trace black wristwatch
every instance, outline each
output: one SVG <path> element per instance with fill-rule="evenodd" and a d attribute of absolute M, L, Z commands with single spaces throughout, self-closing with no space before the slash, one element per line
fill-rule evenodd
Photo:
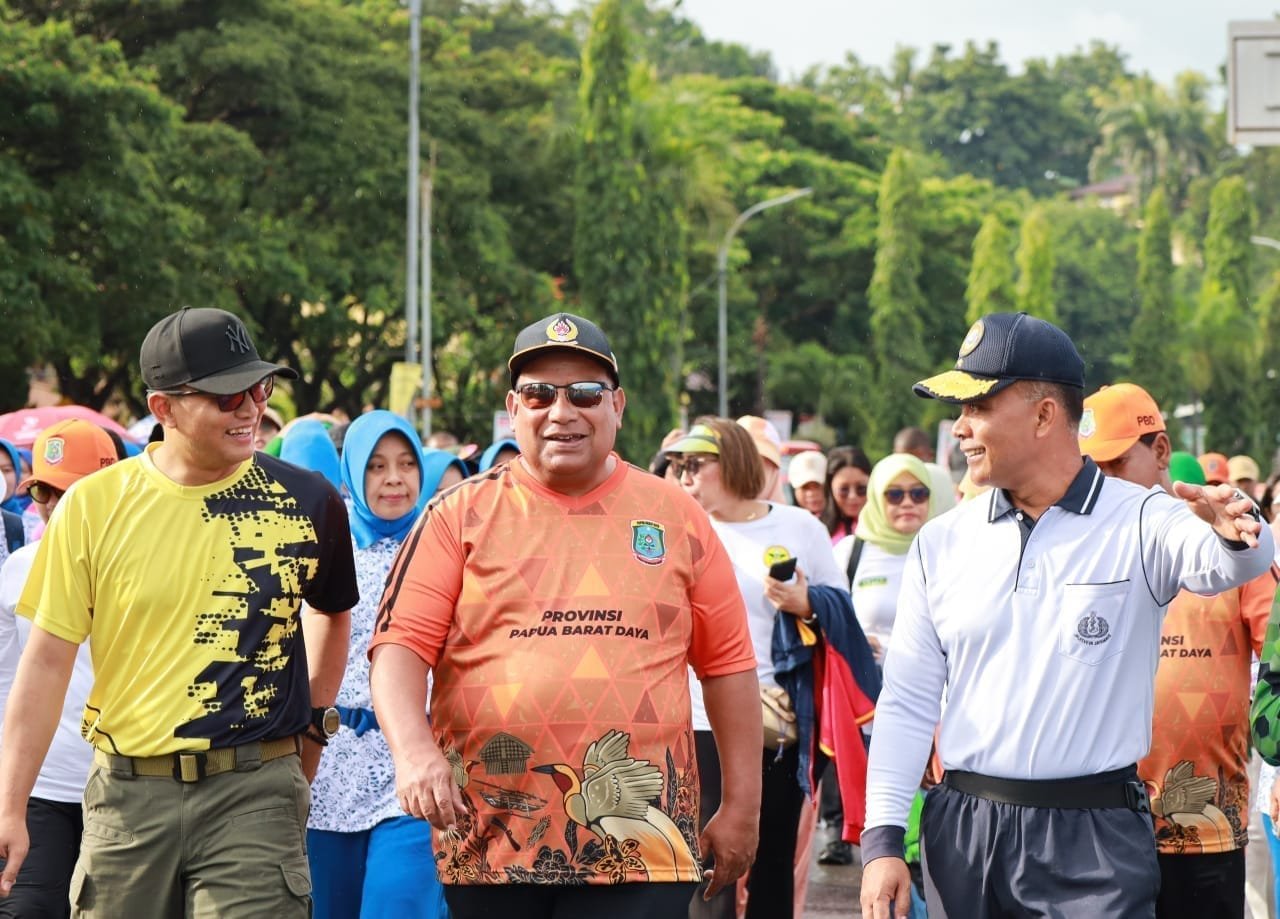
<path fill-rule="evenodd" d="M 311 724 L 326 742 L 338 733 L 341 722 L 340 713 L 336 707 L 329 706 L 312 708 Z"/>

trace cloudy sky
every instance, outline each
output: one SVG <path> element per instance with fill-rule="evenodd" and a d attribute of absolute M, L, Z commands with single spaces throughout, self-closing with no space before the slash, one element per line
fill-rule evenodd
<path fill-rule="evenodd" d="M 1145 70 L 1166 84 L 1182 69 L 1195 69 L 1215 77 L 1225 60 L 1228 21 L 1272 19 L 1280 6 L 1278 0 L 1084 0 L 877 0 L 683 0 L 682 14 L 699 24 L 709 37 L 770 51 L 783 79 L 796 76 L 812 64 L 837 63 L 851 50 L 865 63 L 885 66 L 898 44 L 927 50 L 941 41 L 961 48 L 966 40 L 997 40 L 1003 61 L 1014 66 L 1029 57 L 1052 57 L 1083 46 L 1096 37 L 1125 51 L 1131 70 Z M 553 0 L 562 9 L 575 8 L 582 0 Z"/>

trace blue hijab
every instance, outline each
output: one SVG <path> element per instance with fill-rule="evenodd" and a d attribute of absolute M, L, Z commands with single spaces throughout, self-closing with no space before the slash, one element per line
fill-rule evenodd
<path fill-rule="evenodd" d="M 499 453 L 504 449 L 511 449 L 519 453 L 520 449 L 516 440 L 509 438 L 493 442 L 483 453 L 479 461 L 478 472 L 485 472 L 494 465 Z"/>
<path fill-rule="evenodd" d="M 456 467 L 464 479 L 469 477 L 470 473 L 465 462 L 456 455 L 446 450 L 434 449 L 424 450 L 423 471 L 423 491 L 427 496 L 428 502 L 433 497 L 445 473 L 450 466 Z"/>
<path fill-rule="evenodd" d="M 384 537 L 402 541 L 406 537 L 434 491 L 434 486 L 428 489 L 424 457 L 417 432 L 403 417 L 385 410 L 375 410 L 357 417 L 347 428 L 341 460 L 341 480 L 350 499 L 350 527 L 357 546 L 363 550 Z M 420 491 L 414 508 L 399 518 L 388 519 L 377 516 L 368 506 L 365 493 L 365 474 L 367 466 L 379 440 L 391 430 L 401 433 L 414 452 L 420 471 Z"/>
<path fill-rule="evenodd" d="M 294 465 L 321 473 L 337 488 L 341 488 L 341 476 L 338 452 L 328 434 L 328 430 L 324 424 L 314 419 L 305 419 L 294 424 L 283 439 L 279 458 Z"/>
<path fill-rule="evenodd" d="M 24 480 L 24 475 L 21 462 L 21 455 L 19 449 L 7 440 L 0 439 L 0 448 L 6 451 L 10 458 L 15 473 L 15 494 L 10 496 L 0 504 L 0 508 L 18 514 L 22 514 L 31 501 L 29 497 L 16 494 L 16 484 Z M 0 494 L 2 494 L 4 486 L 0 484 Z"/>

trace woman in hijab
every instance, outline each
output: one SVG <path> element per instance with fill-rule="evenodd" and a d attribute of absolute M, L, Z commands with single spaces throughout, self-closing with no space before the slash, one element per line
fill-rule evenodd
<path fill-rule="evenodd" d="M 283 436 L 280 449 L 279 458 L 300 467 L 321 473 L 337 488 L 341 489 L 340 461 L 338 452 L 328 432 L 328 428 L 319 420 L 303 419 L 294 423 Z"/>
<path fill-rule="evenodd" d="M 342 725 L 325 747 L 313 786 L 307 837 L 313 883 L 314 915 L 318 919 L 340 919 L 351 916 L 436 919 L 447 915 L 442 889 L 435 876 L 430 824 L 405 815 L 396 796 L 393 760 L 370 703 L 368 647 L 387 574 L 399 549 L 433 494 L 448 464 L 435 464 L 434 478 L 428 477 L 416 430 L 401 416 L 380 409 L 358 417 L 347 431 L 340 466 L 342 482 L 348 497 L 360 600 L 351 612 L 350 654 L 337 700 Z"/>
<path fill-rule="evenodd" d="M 520 454 L 520 450 L 516 441 L 510 437 L 493 442 L 481 455 L 477 468 L 479 472 L 484 472 L 495 466 L 509 461 Z"/>
<path fill-rule="evenodd" d="M 854 535 L 843 540 L 834 547 L 837 563 L 848 573 L 855 612 L 881 667 L 889 644 L 907 551 L 915 535 L 927 520 L 936 515 L 937 501 L 930 488 L 932 478 L 924 463 L 912 454 L 890 454 L 872 468 L 867 487 L 867 501 L 860 514 Z"/>

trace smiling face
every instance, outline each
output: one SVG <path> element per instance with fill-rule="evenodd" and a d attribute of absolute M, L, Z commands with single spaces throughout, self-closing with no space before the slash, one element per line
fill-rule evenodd
<path fill-rule="evenodd" d="M 921 502 L 913 501 L 909 490 L 928 486 L 908 472 L 901 472 L 889 482 L 884 491 L 901 490 L 904 494 L 901 502 L 895 505 L 885 500 L 885 515 L 889 524 L 895 531 L 907 535 L 915 534 L 927 519 L 929 503 L 928 496 Z"/>
<path fill-rule="evenodd" d="M 992 396 L 962 405 L 960 418 L 954 423 L 952 432 L 965 456 L 971 481 L 977 486 L 991 486 L 1014 490 L 1034 472 L 1036 451 L 1037 403 L 1027 398 L 1025 382 L 1017 382 Z"/>
<path fill-rule="evenodd" d="M 832 478 L 831 486 L 833 499 L 839 510 L 844 516 L 856 521 L 867 500 L 867 486 L 870 478 L 863 470 L 854 466 L 845 466 L 838 470 Z"/>
<path fill-rule="evenodd" d="M 153 455 L 158 467 L 179 484 L 195 486 L 212 483 L 231 476 L 243 462 L 252 457 L 256 449 L 254 438 L 266 405 L 246 396 L 233 411 L 222 412 L 214 395 L 201 393 L 174 396 L 153 392 L 148 397 L 148 406 L 164 428 L 164 439 Z"/>
<path fill-rule="evenodd" d="M 625 393 L 619 388 L 604 393 L 599 405 L 583 408 L 572 405 L 565 390 L 557 390 L 554 401 L 546 408 L 531 408 L 525 405 L 516 391 L 508 391 L 506 403 L 515 437 L 521 449 L 521 462 L 536 479 L 549 488 L 567 495 L 583 495 L 604 482 L 615 468 L 610 456 L 621 422 L 625 404 Z M 599 361 L 569 351 L 552 351 L 527 362 L 516 381 L 517 387 L 526 383 L 539 382 L 562 386 L 578 382 L 595 382 L 612 387 L 610 375 Z"/>
<path fill-rule="evenodd" d="M 402 434 L 396 431 L 389 431 L 378 440 L 366 466 L 364 486 L 365 501 L 370 510 L 378 517 L 389 520 L 399 519 L 414 509 L 420 492 L 421 472 L 415 451 Z"/>

